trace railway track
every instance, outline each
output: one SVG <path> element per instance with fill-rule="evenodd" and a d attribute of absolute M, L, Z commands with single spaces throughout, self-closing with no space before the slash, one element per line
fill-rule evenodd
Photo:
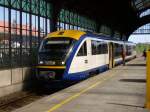
<path fill-rule="evenodd" d="M 41 99 L 41 98 L 54 93 L 70 86 L 76 83 L 66 83 L 68 84 L 64 83 L 66 84 L 59 83 L 58 85 L 58 83 L 56 84 L 55 83 L 51 84 L 52 86 L 45 85 L 47 86 L 37 88 L 33 90 L 29 91 L 20 92 L 12 94 L 11 95 L 0 98 L 0 112 L 9 112 L 17 109 L 22 107 L 35 101 L 39 99 Z"/>
<path fill-rule="evenodd" d="M 8 98 L 1 100 L 0 108 L 0 112 L 9 112 L 21 107 L 28 104 L 41 98 L 45 96 L 46 95 L 39 95 L 32 93 L 27 93 L 29 92 L 25 93 L 19 93 L 17 94 L 21 96 L 15 97 L 12 99 L 6 99 Z M 2 102 L 3 100 L 3 104 Z"/>

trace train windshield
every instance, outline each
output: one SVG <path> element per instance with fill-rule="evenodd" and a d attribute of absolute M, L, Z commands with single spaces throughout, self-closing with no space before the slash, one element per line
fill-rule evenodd
<path fill-rule="evenodd" d="M 54 37 L 56 38 L 48 38 L 44 40 L 43 41 L 40 47 L 39 51 L 39 55 L 40 59 L 44 60 L 42 61 L 46 60 L 44 61 L 48 60 L 55 61 L 55 60 L 60 61 L 65 61 L 71 51 L 71 49 L 73 46 L 75 42 L 75 40 L 70 38 L 64 37 L 66 38 L 62 37 L 64 38 L 60 38 Z"/>

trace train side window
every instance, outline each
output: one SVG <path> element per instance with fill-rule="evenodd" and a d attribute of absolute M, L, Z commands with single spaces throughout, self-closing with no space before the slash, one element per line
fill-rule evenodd
<path fill-rule="evenodd" d="M 108 48 L 107 43 L 102 43 L 101 48 L 101 54 L 107 54 L 108 52 Z"/>
<path fill-rule="evenodd" d="M 92 55 L 105 54 L 109 53 L 108 52 L 108 47 L 106 42 L 98 41 L 94 41 L 94 39 L 91 43 L 92 49 Z"/>
<path fill-rule="evenodd" d="M 102 48 L 102 42 L 98 41 L 97 42 L 97 47 L 96 54 L 102 54 L 103 50 L 102 52 L 103 49 Z"/>
<path fill-rule="evenodd" d="M 96 55 L 97 53 L 97 41 L 93 40 L 91 42 L 92 51 L 92 55 Z"/>
<path fill-rule="evenodd" d="M 77 56 L 87 56 L 87 45 L 86 40 L 80 48 L 77 54 Z"/>
<path fill-rule="evenodd" d="M 115 43 L 114 46 L 114 58 L 118 58 L 122 56 L 121 53 L 122 55 L 122 51 L 123 45 L 121 44 Z"/>
<path fill-rule="evenodd" d="M 127 57 L 128 56 L 132 54 L 132 47 L 128 45 L 126 47 L 127 52 L 126 53 Z"/>
<path fill-rule="evenodd" d="M 133 50 L 136 50 L 136 46 L 133 46 Z"/>

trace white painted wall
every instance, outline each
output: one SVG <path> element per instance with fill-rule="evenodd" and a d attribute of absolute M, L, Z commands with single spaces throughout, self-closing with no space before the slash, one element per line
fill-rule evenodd
<path fill-rule="evenodd" d="M 31 78 L 30 68 L 29 67 L 25 67 L 23 68 L 17 68 L 4 70 L 0 70 L 0 97 L 10 94 L 15 92 L 20 91 L 24 88 L 24 84 L 28 82 L 26 81 L 24 80 L 28 80 L 29 81 Z"/>

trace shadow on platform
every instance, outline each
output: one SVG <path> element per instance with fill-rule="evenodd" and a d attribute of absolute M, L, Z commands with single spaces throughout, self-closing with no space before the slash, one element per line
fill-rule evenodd
<path fill-rule="evenodd" d="M 146 66 L 146 64 L 126 64 L 126 66 Z"/>
<path fill-rule="evenodd" d="M 109 103 L 107 104 L 119 105 L 124 106 L 135 107 L 140 108 L 144 108 L 144 106 L 140 106 L 127 104 L 115 103 Z"/>
<path fill-rule="evenodd" d="M 142 83 L 146 83 L 146 80 L 144 79 L 120 79 L 120 81 L 125 82 L 129 82 Z"/>

